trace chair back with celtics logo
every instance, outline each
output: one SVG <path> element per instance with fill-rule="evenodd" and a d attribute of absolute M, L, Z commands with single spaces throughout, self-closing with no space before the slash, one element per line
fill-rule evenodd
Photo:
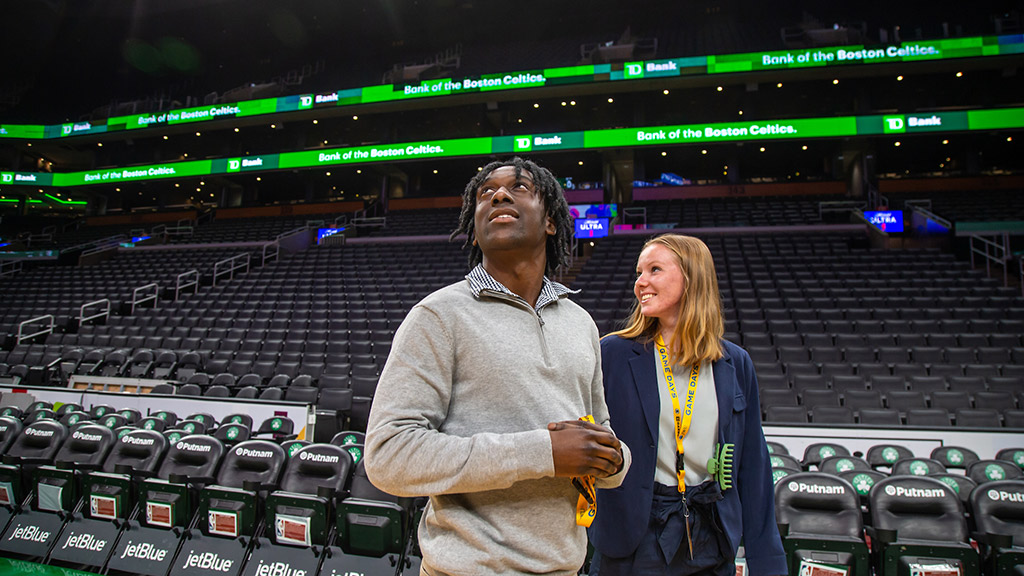
<path fill-rule="evenodd" d="M 872 468 L 877 469 L 891 469 L 896 462 L 902 459 L 908 458 L 912 458 L 916 455 L 911 450 L 903 446 L 895 444 L 884 444 L 872 446 L 868 451 L 865 458 Z"/>
<path fill-rule="evenodd" d="M 291 419 L 281 416 L 274 416 L 263 421 L 256 432 L 253 436 L 256 437 L 269 435 L 274 439 L 278 441 L 288 440 L 293 438 L 294 424 Z"/>
<path fill-rule="evenodd" d="M 1011 462 L 1015 464 L 1024 471 L 1024 447 L 1015 447 L 1013 448 L 1009 448 L 1001 449 L 995 456 L 996 459 Z"/>
<path fill-rule="evenodd" d="M 923 566 L 947 566 L 965 576 L 980 573 L 978 552 L 971 546 L 963 505 L 954 490 L 945 483 L 928 476 L 892 476 L 877 483 L 870 493 L 869 505 L 874 533 L 873 548 L 880 555 L 879 574 L 883 576 L 895 576 L 920 572 Z"/>
<path fill-rule="evenodd" d="M 254 423 L 252 418 L 249 414 L 241 413 L 235 413 L 227 416 L 222 420 L 221 425 L 222 426 L 230 424 L 239 424 L 247 427 L 251 431 L 253 428 Z"/>
<path fill-rule="evenodd" d="M 104 462 L 115 440 L 114 432 L 105 427 L 94 424 L 87 424 L 73 430 L 54 458 L 55 465 L 40 466 L 36 473 L 36 509 L 54 512 L 71 510 L 82 494 L 82 474 L 86 471 L 98 469 Z"/>
<path fill-rule="evenodd" d="M 814 443 L 807 446 L 804 452 L 802 463 L 802 469 L 809 470 L 811 466 L 818 467 L 824 459 L 837 455 L 846 456 L 850 455 L 849 450 L 844 446 L 831 442 L 824 442 L 820 443 Z"/>
<path fill-rule="evenodd" d="M 970 494 L 978 484 L 967 477 L 960 474 L 959 473 L 942 473 L 930 474 L 929 477 L 935 478 L 951 487 L 957 494 L 963 504 L 967 507 Z"/>
<path fill-rule="evenodd" d="M 250 439 L 251 432 L 249 426 L 239 423 L 230 423 L 225 420 L 217 429 L 214 433 L 214 437 L 226 445 L 231 446 L 244 442 Z"/>
<path fill-rule="evenodd" d="M 141 501 L 144 508 L 142 517 L 147 525 L 166 528 L 177 526 L 186 527 L 194 514 L 199 490 L 211 482 L 225 451 L 224 445 L 215 438 L 203 435 L 188 435 L 171 444 L 154 479 L 147 479 L 143 484 Z"/>
<path fill-rule="evenodd" d="M 979 537 L 990 566 L 990 574 L 1011 574 L 1020 573 L 1020 568 L 1024 563 L 1024 480 L 1003 480 L 989 482 L 973 491 L 970 496 L 970 506 Z"/>
<path fill-rule="evenodd" d="M 214 484 L 208 485 L 199 493 L 199 526 L 205 534 L 226 537 L 249 536 L 253 534 L 257 513 L 257 506 L 261 504 L 269 490 L 276 488 L 287 459 L 285 452 L 279 444 L 265 440 L 251 440 L 237 444 L 228 450 L 223 458 Z"/>
<path fill-rule="evenodd" d="M 942 463 L 948 469 L 959 469 L 964 470 L 971 464 L 980 459 L 976 452 L 968 448 L 960 446 L 941 446 L 936 448 L 931 452 L 930 457 Z"/>
<path fill-rule="evenodd" d="M 327 544 L 328 527 L 338 495 L 343 492 L 352 472 L 352 459 L 348 452 L 340 447 L 329 444 L 310 444 L 299 449 L 289 458 L 280 483 L 280 489 L 268 496 L 266 511 L 267 533 L 272 535 L 276 543 L 300 546 L 321 545 Z"/>
<path fill-rule="evenodd" d="M 345 553 L 368 556 L 381 557 L 387 554 L 401 554 L 405 546 L 411 530 L 412 500 L 391 495 L 380 490 L 371 483 L 366 474 L 364 461 L 360 461 L 355 467 L 351 483 L 350 496 L 339 504 L 337 512 L 337 542 Z"/>
<path fill-rule="evenodd" d="M 117 437 L 112 448 L 104 462 L 101 471 L 88 473 L 84 481 L 84 491 L 88 499 L 87 513 L 92 518 L 110 520 L 122 520 L 127 518 L 134 508 L 138 494 L 136 480 L 155 473 L 168 447 L 167 439 L 157 431 L 136 429 L 128 431 Z"/>
<path fill-rule="evenodd" d="M 863 522 L 858 494 L 851 484 L 838 476 L 822 472 L 804 472 L 787 476 L 775 484 L 775 507 L 777 521 L 784 536 L 784 547 L 791 565 L 790 573 L 798 574 L 815 567 L 828 574 L 868 575 L 870 570 L 869 552 L 864 537 Z"/>
<path fill-rule="evenodd" d="M 834 475 L 851 470 L 863 470 L 861 471 L 871 470 L 870 466 L 864 459 L 850 455 L 838 455 L 826 458 L 818 465 L 819 471 Z"/>
<path fill-rule="evenodd" d="M 1012 480 L 1024 477 L 1024 472 L 1013 463 L 1004 460 L 992 459 L 979 460 L 969 465 L 966 472 L 966 476 L 972 479 L 980 486 L 990 482 L 1002 480 Z"/>
<path fill-rule="evenodd" d="M 921 458 L 916 457 L 899 460 L 893 465 L 891 473 L 892 476 L 908 475 L 913 476 L 927 476 L 931 474 L 943 473 L 947 471 L 945 466 L 939 461 L 931 458 Z"/>

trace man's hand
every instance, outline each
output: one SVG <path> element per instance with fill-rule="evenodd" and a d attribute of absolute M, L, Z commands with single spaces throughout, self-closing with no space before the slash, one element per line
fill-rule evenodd
<path fill-rule="evenodd" d="M 611 476 L 620 470 L 623 464 L 620 442 L 609 429 L 589 422 L 576 420 L 549 423 L 548 428 L 552 444 L 552 452 L 556 476 L 561 477 L 584 476 L 593 476 L 598 479 Z"/>

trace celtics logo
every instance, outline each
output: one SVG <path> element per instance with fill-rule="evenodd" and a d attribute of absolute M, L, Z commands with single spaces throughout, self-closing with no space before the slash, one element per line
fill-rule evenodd
<path fill-rule="evenodd" d="M 195 424 L 191 423 L 188 423 L 183 426 L 183 430 L 189 433 L 193 433 L 195 429 Z"/>
<path fill-rule="evenodd" d="M 282 421 L 276 418 L 271 421 L 271 426 L 270 424 L 271 429 L 275 431 L 280 429 L 282 425 Z"/>
<path fill-rule="evenodd" d="M 1019 467 L 1024 468 L 1024 451 L 1015 451 L 1012 456 L 1013 460 Z"/>
<path fill-rule="evenodd" d="M 112 416 L 106 419 L 104 423 L 105 427 L 111 428 L 115 427 L 117 422 L 117 419 Z"/>
<path fill-rule="evenodd" d="M 964 460 L 964 456 L 962 452 L 956 449 L 950 449 L 947 453 L 946 458 L 948 463 L 952 465 L 957 465 L 962 464 Z"/>
<path fill-rule="evenodd" d="M 144 428 L 147 430 L 151 430 L 155 427 L 155 422 L 151 420 L 150 421 L 146 421 Z"/>
<path fill-rule="evenodd" d="M 357 438 L 353 435 L 349 434 L 344 437 L 342 441 L 343 446 L 344 445 L 355 444 L 357 443 Z"/>
<path fill-rule="evenodd" d="M 231 426 L 227 431 L 226 435 L 229 440 L 233 440 L 237 438 L 239 431 L 237 427 Z"/>
<path fill-rule="evenodd" d="M 362 450 L 355 446 L 351 446 L 347 449 L 353 459 L 353 463 L 358 463 L 362 456 Z"/>
<path fill-rule="evenodd" d="M 855 466 L 851 460 L 847 459 L 842 459 L 835 463 L 837 472 L 843 472 L 851 470 L 855 468 Z"/>
<path fill-rule="evenodd" d="M 960 487 L 958 483 L 954 479 L 947 476 L 943 476 L 938 479 L 952 488 L 955 492 L 960 493 Z"/>
<path fill-rule="evenodd" d="M 893 463 L 899 459 L 899 454 L 898 450 L 892 447 L 885 447 L 882 452 L 882 456 L 883 460 L 889 463 Z"/>
<path fill-rule="evenodd" d="M 985 469 L 985 475 L 987 479 L 992 480 L 1000 480 L 1005 479 L 1005 473 L 1003 469 L 999 465 L 993 464 L 988 464 Z"/>
<path fill-rule="evenodd" d="M 99 416 L 103 416 L 106 412 L 106 408 L 104 407 L 100 407 L 96 409 L 96 415 Z"/>
<path fill-rule="evenodd" d="M 298 443 L 293 443 L 289 449 L 289 457 L 293 456 L 295 452 L 302 448 L 302 445 Z"/>
<path fill-rule="evenodd" d="M 856 491 L 861 495 L 867 495 L 870 491 L 874 484 L 873 478 L 867 474 L 857 474 L 852 479 L 852 483 Z"/>
<path fill-rule="evenodd" d="M 772 471 L 773 483 L 776 483 L 788 476 L 790 472 L 784 469 L 779 468 Z"/>
<path fill-rule="evenodd" d="M 237 415 L 233 417 L 232 416 L 231 423 L 236 424 L 240 424 L 242 423 L 242 419 L 240 415 Z"/>
<path fill-rule="evenodd" d="M 118 437 L 119 439 L 123 437 L 128 434 L 131 430 L 127 429 L 123 429 L 118 433 Z"/>
<path fill-rule="evenodd" d="M 170 443 L 177 443 L 180 439 L 182 435 L 177 432 L 176 432 L 169 434 L 168 439 Z"/>
<path fill-rule="evenodd" d="M 153 416 L 161 420 L 166 420 L 168 416 L 167 412 L 162 411 L 157 413 Z"/>
<path fill-rule="evenodd" d="M 72 414 L 74 415 L 69 416 L 68 421 L 69 424 L 72 425 L 76 424 L 80 419 L 79 415 Z"/>
<path fill-rule="evenodd" d="M 835 449 L 831 446 L 824 446 L 819 449 L 819 455 L 821 459 L 824 459 L 836 455 Z"/>
<path fill-rule="evenodd" d="M 770 458 L 771 468 L 780 468 L 784 466 L 784 463 L 782 459 L 776 456 L 771 456 Z"/>
<path fill-rule="evenodd" d="M 925 462 L 918 460 L 913 460 L 910 465 L 910 471 L 912 475 L 923 476 L 929 474 L 929 466 Z"/>

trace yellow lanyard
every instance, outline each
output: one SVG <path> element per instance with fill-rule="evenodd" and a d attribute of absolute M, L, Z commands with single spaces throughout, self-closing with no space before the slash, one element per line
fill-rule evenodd
<path fill-rule="evenodd" d="M 665 378 L 673 405 L 677 454 L 677 460 L 676 464 L 678 488 L 680 493 L 685 493 L 685 469 L 683 457 L 684 452 L 683 441 L 688 432 L 691 423 L 697 385 L 700 369 L 700 363 L 695 363 L 692 368 L 690 374 L 684 411 L 681 410 L 667 348 L 660 333 L 656 339 L 657 349 Z"/>

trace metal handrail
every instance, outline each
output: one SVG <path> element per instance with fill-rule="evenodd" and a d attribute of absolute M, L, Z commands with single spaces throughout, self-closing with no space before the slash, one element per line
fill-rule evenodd
<path fill-rule="evenodd" d="M 78 324 L 80 329 L 84 324 L 83 323 L 103 317 L 109 317 L 111 303 L 109 299 L 102 299 L 84 304 L 80 307 Z M 98 305 L 105 304 L 105 309 L 101 312 L 87 316 L 86 315 L 86 308 Z"/>
<path fill-rule="evenodd" d="M 193 293 L 198 293 L 198 291 L 200 276 L 198 270 L 194 269 L 177 275 L 175 286 L 175 302 L 179 299 L 181 291 L 190 287 L 193 287 Z"/>
<path fill-rule="evenodd" d="M 911 211 L 918 213 L 932 220 L 950 230 L 953 228 L 953 223 L 950 221 L 938 215 L 930 210 L 931 204 L 930 200 L 926 202 L 929 206 L 925 207 L 923 205 L 911 204 L 912 201 L 905 202 L 905 207 L 909 207 Z"/>
<path fill-rule="evenodd" d="M 48 314 L 20 322 L 18 326 L 17 339 L 17 344 L 21 344 L 25 341 L 43 334 L 48 334 L 52 333 L 55 325 L 55 318 L 52 314 Z M 33 323 L 41 321 L 49 318 L 49 324 L 47 328 L 31 334 L 23 334 L 25 327 Z"/>
<path fill-rule="evenodd" d="M 349 221 L 348 214 L 342 214 L 334 219 L 334 224 L 339 225 L 347 225 Z"/>
<path fill-rule="evenodd" d="M 984 237 L 979 235 L 970 234 L 970 242 L 969 246 L 971 255 L 971 262 L 972 268 L 975 267 L 975 253 L 985 259 L 986 275 L 991 276 L 991 266 L 994 264 L 1003 267 L 1004 274 L 1004 287 L 1009 286 L 1009 266 L 1008 262 L 1011 258 L 1011 254 L 1009 246 L 1009 235 L 1005 233 L 1001 235 L 1002 243 Z M 980 247 L 975 245 L 976 240 L 982 245 Z"/>
<path fill-rule="evenodd" d="M 165 234 L 168 236 L 187 236 L 191 237 L 194 233 L 194 228 L 191 226 L 185 226 L 179 225 L 172 227 L 167 227 L 165 230 Z"/>
<path fill-rule="evenodd" d="M 275 239 L 275 241 L 279 241 L 291 236 L 300 234 L 304 234 L 308 232 L 308 228 L 304 227 L 300 227 L 284 232 L 280 233 Z"/>
<path fill-rule="evenodd" d="M 861 210 L 866 207 L 866 203 L 863 201 L 854 201 L 848 200 L 846 201 L 827 201 L 819 202 L 819 218 L 823 219 L 826 212 L 845 212 Z"/>
<path fill-rule="evenodd" d="M 266 265 L 269 260 L 273 259 L 274 261 L 278 261 L 279 257 L 280 247 L 279 242 L 275 241 L 264 244 L 262 254 L 261 266 Z"/>
<path fill-rule="evenodd" d="M 622 222 L 623 224 L 632 223 L 627 221 L 629 218 L 641 217 L 643 227 L 646 228 L 647 224 L 647 211 L 646 207 L 629 207 L 623 209 Z"/>
<path fill-rule="evenodd" d="M 250 265 L 250 253 L 244 253 L 217 262 L 214 267 L 213 284 L 216 287 L 218 278 L 229 274 L 229 280 L 233 279 L 235 271 L 244 268 L 247 273 Z M 226 267 L 226 271 L 221 269 Z"/>
<path fill-rule="evenodd" d="M 134 289 L 132 295 L 130 314 L 134 314 L 136 307 L 152 300 L 154 309 L 157 305 L 158 301 L 159 286 L 155 283 L 150 283 Z M 149 295 L 143 295 L 140 299 L 140 294 L 145 292 Z"/>
<path fill-rule="evenodd" d="M 377 216 L 375 217 L 365 217 L 353 218 L 352 223 L 354 227 L 382 227 L 386 226 L 386 216 Z"/>
<path fill-rule="evenodd" d="M 3 277 L 16 274 L 22 270 L 22 265 L 21 261 L 0 261 L 0 277 Z"/>
<path fill-rule="evenodd" d="M 325 221 L 322 219 L 316 219 L 312 220 L 306 220 L 306 229 L 313 228 L 320 228 L 325 226 Z"/>

